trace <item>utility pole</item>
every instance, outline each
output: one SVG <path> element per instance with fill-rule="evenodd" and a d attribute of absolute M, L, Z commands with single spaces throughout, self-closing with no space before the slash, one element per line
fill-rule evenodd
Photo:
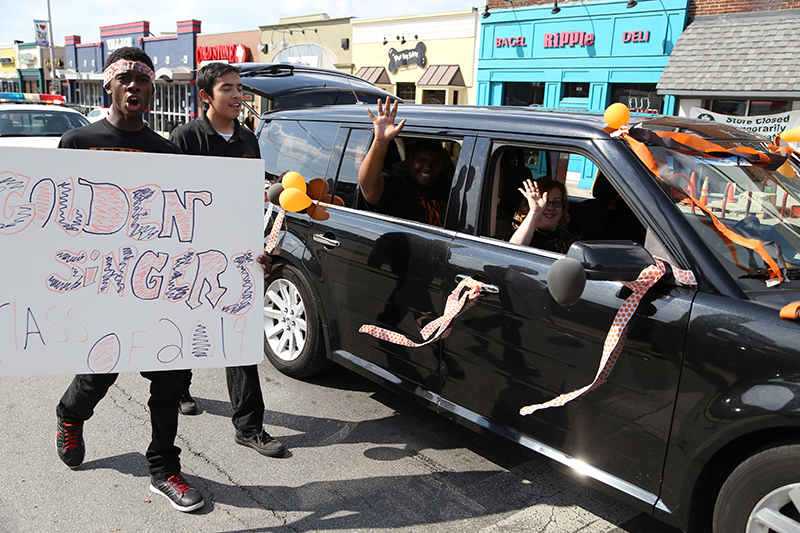
<path fill-rule="evenodd" d="M 51 91 L 58 94 L 61 92 L 60 81 L 56 75 L 56 68 L 54 54 L 53 27 L 50 4 L 50 0 L 47 0 L 48 21 L 49 37 L 49 44 L 51 67 Z"/>

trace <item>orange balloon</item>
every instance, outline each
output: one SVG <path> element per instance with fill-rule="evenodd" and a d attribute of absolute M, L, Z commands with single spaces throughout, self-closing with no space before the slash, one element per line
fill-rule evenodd
<path fill-rule="evenodd" d="M 344 206 L 344 202 L 342 198 L 338 196 L 334 195 L 326 194 L 319 200 L 322 202 L 342 206 Z"/>
<path fill-rule="evenodd" d="M 281 193 L 279 199 L 281 207 L 290 212 L 297 212 L 307 208 L 313 203 L 306 193 L 295 188 L 288 188 Z"/>
<path fill-rule="evenodd" d="M 305 180 L 302 175 L 297 172 L 289 171 L 283 175 L 281 183 L 285 189 L 296 189 L 300 191 L 305 194 L 307 190 Z"/>
<path fill-rule="evenodd" d="M 610 105 L 604 112 L 604 120 L 608 126 L 614 129 L 618 129 L 629 122 L 630 118 L 630 109 L 622 103 L 618 102 Z"/>
<path fill-rule="evenodd" d="M 327 182 L 321 178 L 317 178 L 312 180 L 308 183 L 308 189 L 307 193 L 312 199 L 319 200 L 328 193 L 329 186 Z"/>
<path fill-rule="evenodd" d="M 317 204 L 313 204 L 308 208 L 307 212 L 312 219 L 317 220 L 327 220 L 329 217 L 327 210 L 324 206 Z"/>
<path fill-rule="evenodd" d="M 785 161 L 776 171 L 788 178 L 793 178 L 795 175 L 795 171 L 788 161 Z"/>
<path fill-rule="evenodd" d="M 793 128 L 786 130 L 780 134 L 781 139 L 787 142 L 800 142 L 800 126 L 798 126 Z"/>

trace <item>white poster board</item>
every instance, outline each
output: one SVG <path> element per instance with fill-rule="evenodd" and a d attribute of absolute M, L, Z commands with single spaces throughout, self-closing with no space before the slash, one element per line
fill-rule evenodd
<path fill-rule="evenodd" d="M 248 365 L 260 362 L 263 356 L 263 272 L 256 259 L 263 249 L 264 168 L 261 160 L 158 154 L 0 147 L 0 240 L 2 247 L 0 302 L 0 375 L 25 375 L 117 372 Z"/>

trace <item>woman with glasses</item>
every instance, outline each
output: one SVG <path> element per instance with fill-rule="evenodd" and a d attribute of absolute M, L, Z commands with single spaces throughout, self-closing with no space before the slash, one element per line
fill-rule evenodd
<path fill-rule="evenodd" d="M 518 189 L 525 198 L 521 203 L 514 217 L 514 226 L 516 230 L 509 241 L 514 244 L 529 245 L 533 247 L 562 253 L 566 253 L 572 243 L 579 240 L 579 236 L 568 229 L 568 212 L 567 191 L 563 183 L 545 178 L 534 181 L 529 179 L 523 182 L 523 188 Z"/>

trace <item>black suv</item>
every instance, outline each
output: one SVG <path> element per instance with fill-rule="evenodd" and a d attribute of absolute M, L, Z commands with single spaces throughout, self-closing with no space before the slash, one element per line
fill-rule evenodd
<path fill-rule="evenodd" d="M 602 116 L 524 108 L 401 106 L 397 116 L 408 121 L 386 158 L 385 168 L 403 168 L 409 147 L 421 140 L 435 140 L 449 153 L 449 199 L 443 228 L 385 215 L 367 206 L 359 191 L 357 171 L 372 141 L 373 127 L 364 106 L 336 106 L 265 113 L 258 132 L 267 174 L 275 181 L 286 171 L 298 171 L 308 180 L 322 177 L 344 206 L 330 202 L 287 216 L 279 253 L 264 292 L 265 354 L 274 366 L 292 377 L 310 376 L 334 361 L 484 432 L 502 436 L 580 474 L 584 479 L 686 531 L 797 531 L 800 471 L 800 324 L 779 317 L 782 308 L 800 297 L 795 265 L 800 265 L 800 187 L 795 160 L 782 167 L 764 139 L 730 127 L 674 117 L 634 118 L 629 134 L 619 136 L 605 126 Z M 546 177 L 567 183 L 572 229 L 582 235 L 566 255 L 508 243 L 522 180 Z M 622 334 L 623 348 L 605 381 L 567 403 L 522 416 L 521 407 L 549 401 L 595 382 L 606 339 L 633 281 L 656 257 L 667 266 L 664 276 L 646 292 Z M 376 325 L 421 343 L 420 328 L 443 314 L 447 298 L 466 276 L 484 284 L 475 305 L 454 318 L 449 334 L 421 347 L 405 347 L 358 331 L 364 325 Z M 687 282 L 680 270 L 691 270 L 697 283 Z"/>

